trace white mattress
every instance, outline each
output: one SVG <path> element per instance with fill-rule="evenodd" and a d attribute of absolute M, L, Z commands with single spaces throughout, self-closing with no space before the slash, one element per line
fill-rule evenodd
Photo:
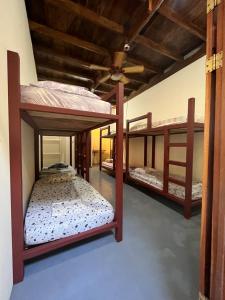
<path fill-rule="evenodd" d="M 77 110 L 102 113 L 111 114 L 111 103 L 103 101 L 94 97 L 85 96 L 81 94 L 78 94 L 66 92 L 61 92 L 63 91 L 47 88 L 43 88 L 35 86 L 21 86 L 21 102 L 26 103 L 30 103 L 39 105 L 43 105 L 53 107 L 67 108 Z"/>
<path fill-rule="evenodd" d="M 25 218 L 24 232 L 25 236 L 25 243 L 28 245 L 32 245 L 44 243 L 66 237 L 86 231 L 103 225 L 112 222 L 114 218 L 114 211 L 112 205 L 97 192 L 90 184 L 80 177 L 76 176 L 75 180 L 71 181 L 54 184 L 45 183 L 45 179 L 40 179 L 35 183 Z"/>
<path fill-rule="evenodd" d="M 134 169 L 130 169 L 129 174 L 131 178 L 137 179 L 154 187 L 161 190 L 163 189 L 163 172 L 159 171 L 155 169 L 147 168 L 147 172 L 146 174 L 146 169 L 142 168 L 138 168 Z M 168 191 L 169 193 L 178 197 L 178 198 L 185 199 L 185 188 L 182 186 L 169 182 Z M 192 186 L 192 200 L 196 200 L 202 197 L 202 183 L 198 181 L 193 181 Z M 180 176 L 173 175 L 172 177 L 179 180 L 184 181 L 184 178 Z"/>
<path fill-rule="evenodd" d="M 103 161 L 102 164 L 102 166 L 108 168 L 113 169 L 113 164 L 114 163 L 110 162 Z M 123 170 L 125 170 L 125 164 L 123 164 Z"/>
<path fill-rule="evenodd" d="M 187 116 L 181 116 L 179 117 L 171 118 L 163 120 L 152 122 L 152 128 L 156 128 L 162 126 L 164 126 L 172 124 L 177 124 L 186 123 L 187 121 Z M 147 125 L 147 120 L 143 120 L 143 121 L 136 122 L 133 126 L 130 127 L 130 131 L 134 131 L 146 129 Z M 195 122 L 203 123 L 204 121 L 204 117 L 202 116 L 195 116 Z"/>
<path fill-rule="evenodd" d="M 69 165 L 67 168 L 53 168 L 49 169 L 47 168 L 43 168 L 40 172 L 40 178 L 51 175 L 58 174 L 70 174 L 75 175 L 77 174 L 77 170 L 73 168 L 73 167 Z"/>

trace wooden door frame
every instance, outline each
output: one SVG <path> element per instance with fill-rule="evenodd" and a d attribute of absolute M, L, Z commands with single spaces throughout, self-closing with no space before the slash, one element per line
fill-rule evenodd
<path fill-rule="evenodd" d="M 202 211 L 201 243 L 200 254 L 200 288 L 199 299 L 221 300 L 225 299 L 225 259 L 224 255 L 225 251 L 225 188 L 223 182 L 225 182 L 225 136 L 224 132 L 225 124 L 225 68 L 221 67 L 206 75 L 206 100 L 205 123 L 204 148 L 203 192 Z M 207 14 L 207 58 L 222 51 L 225 53 L 225 0 L 221 0 L 215 8 Z M 225 59 L 223 56 L 223 66 L 225 66 Z"/>

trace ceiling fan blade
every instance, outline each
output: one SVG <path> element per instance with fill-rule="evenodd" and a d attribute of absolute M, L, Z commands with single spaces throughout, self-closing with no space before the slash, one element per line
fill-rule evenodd
<path fill-rule="evenodd" d="M 142 65 L 135 65 L 137 66 L 126 67 L 122 68 L 122 72 L 125 73 L 142 73 L 144 70 L 144 66 Z"/>
<path fill-rule="evenodd" d="M 98 85 L 103 83 L 107 81 L 109 78 L 110 80 L 111 75 L 109 72 L 108 74 L 104 76 L 97 80 L 97 83 Z"/>
<path fill-rule="evenodd" d="M 125 52 L 121 52 L 121 51 L 119 52 L 115 52 L 114 55 L 114 59 L 113 63 L 114 67 L 122 68 L 121 67 L 126 57 L 126 53 Z"/>
<path fill-rule="evenodd" d="M 131 81 L 124 75 L 120 78 L 120 82 L 122 82 L 123 84 L 127 84 Z"/>
<path fill-rule="evenodd" d="M 110 69 L 110 67 L 106 67 L 93 64 L 92 64 L 88 67 L 92 70 L 107 71 L 111 70 Z"/>

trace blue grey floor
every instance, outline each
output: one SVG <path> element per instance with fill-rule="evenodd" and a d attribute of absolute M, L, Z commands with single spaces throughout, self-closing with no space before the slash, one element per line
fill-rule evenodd
<path fill-rule="evenodd" d="M 23 282 L 14 286 L 12 293 L 11 300 L 89 300 L 176 300 L 197 299 L 198 291 L 198 264 L 200 228 L 200 216 L 198 215 L 188 221 L 184 219 L 182 215 L 142 192 L 128 185 L 124 185 L 124 240 L 120 243 L 115 242 L 113 234 L 105 235 L 87 242 L 83 242 L 30 263 L 25 267 L 25 278 Z M 91 183 L 108 199 L 113 201 L 114 193 L 114 178 L 104 173 L 100 173 L 94 167 L 91 172 Z"/>

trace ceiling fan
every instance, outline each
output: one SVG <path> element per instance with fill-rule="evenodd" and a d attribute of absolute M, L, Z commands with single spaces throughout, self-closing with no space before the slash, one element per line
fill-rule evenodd
<path fill-rule="evenodd" d="M 124 84 L 126 84 L 130 82 L 129 78 L 125 76 L 125 74 L 138 73 L 142 73 L 144 70 L 144 66 L 142 65 L 128 66 L 130 67 L 123 67 L 126 57 L 126 53 L 123 51 L 118 51 L 120 52 L 115 52 L 114 55 L 113 63 L 111 67 L 105 67 L 97 65 L 92 64 L 90 65 L 90 69 L 99 71 L 103 71 L 107 73 L 102 77 L 98 79 L 95 88 L 99 85 L 105 82 L 110 79 L 114 81 L 119 81 L 123 83 Z"/>

